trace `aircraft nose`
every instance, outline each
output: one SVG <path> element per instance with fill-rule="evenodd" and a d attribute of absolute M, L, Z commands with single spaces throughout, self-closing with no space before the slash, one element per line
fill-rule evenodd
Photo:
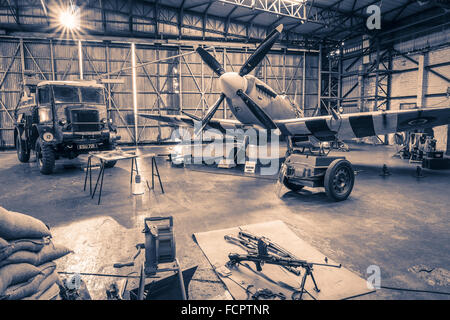
<path fill-rule="evenodd" d="M 245 91 L 247 87 L 247 79 L 234 72 L 227 72 L 229 73 L 225 73 L 219 78 L 220 86 L 222 91 L 228 98 L 232 98 L 236 96 L 236 91 L 241 90 Z"/>

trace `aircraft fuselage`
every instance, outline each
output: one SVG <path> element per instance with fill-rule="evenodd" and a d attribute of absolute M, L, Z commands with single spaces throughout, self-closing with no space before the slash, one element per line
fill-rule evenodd
<path fill-rule="evenodd" d="M 288 99 L 275 93 L 275 91 L 266 84 L 252 75 L 240 76 L 236 73 L 232 72 L 227 72 L 219 78 L 221 90 L 226 96 L 227 103 L 231 111 L 237 120 L 244 124 L 255 124 L 264 127 L 249 109 L 245 103 L 236 93 L 239 89 L 244 92 L 273 120 L 291 119 L 297 117 L 296 113 L 290 103 Z"/>

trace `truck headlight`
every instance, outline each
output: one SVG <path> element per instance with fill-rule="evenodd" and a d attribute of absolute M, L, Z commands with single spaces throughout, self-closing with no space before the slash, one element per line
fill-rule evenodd
<path fill-rule="evenodd" d="M 50 122 L 52 119 L 52 113 L 50 108 L 39 108 L 38 114 L 39 116 L 39 122 L 41 123 Z"/>
<path fill-rule="evenodd" d="M 54 138 L 53 134 L 50 132 L 45 132 L 42 136 L 43 140 L 47 142 L 49 142 L 53 140 Z"/>

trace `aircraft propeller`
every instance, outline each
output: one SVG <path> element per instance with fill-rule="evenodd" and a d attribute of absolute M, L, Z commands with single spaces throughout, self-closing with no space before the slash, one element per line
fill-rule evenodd
<path fill-rule="evenodd" d="M 242 77 L 251 72 L 264 58 L 279 37 L 283 29 L 283 25 L 279 25 L 276 29 L 272 31 L 258 47 L 242 66 L 239 72 L 239 76 Z M 248 107 L 255 117 L 264 125 L 266 129 L 277 129 L 276 125 L 272 120 L 243 90 L 238 89 L 235 95 L 239 96 Z M 211 54 L 201 47 L 197 47 L 196 51 L 207 65 L 220 77 L 226 73 L 224 69 L 221 65 Z M 224 100 L 226 96 L 223 92 L 215 103 L 208 111 L 206 115 L 202 120 L 201 127 L 197 130 L 197 134 L 203 130 L 208 124 L 218 109 L 223 100 Z"/>
<path fill-rule="evenodd" d="M 283 29 L 283 25 L 279 25 L 276 29 L 273 30 L 257 48 L 240 69 L 239 74 L 241 76 L 247 75 L 249 73 L 262 61 L 273 45 L 277 40 L 281 33 Z"/>

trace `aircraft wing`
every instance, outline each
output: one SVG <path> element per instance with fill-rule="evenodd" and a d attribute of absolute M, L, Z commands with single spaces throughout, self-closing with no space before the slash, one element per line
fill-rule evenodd
<path fill-rule="evenodd" d="M 197 120 L 192 117 L 181 115 L 166 115 L 148 114 L 138 113 L 139 116 L 157 121 L 169 123 L 174 125 L 194 127 L 196 122 L 200 122 L 199 119 Z M 245 126 L 240 122 L 236 120 L 228 119 L 211 119 L 206 127 L 209 128 L 216 129 L 223 133 L 225 133 L 227 129 L 238 129 L 243 128 L 249 126 Z"/>
<path fill-rule="evenodd" d="M 285 120 L 274 120 L 275 123 L 284 135 L 295 136 L 295 135 L 306 136 L 314 136 L 321 141 L 330 141 L 336 138 L 343 139 L 361 138 L 365 137 L 412 130 L 419 129 L 430 128 L 450 123 L 450 108 L 447 107 L 443 108 L 429 108 L 402 110 L 379 111 L 347 114 L 341 114 L 339 119 L 335 119 L 331 115 L 325 116 L 289 119 Z"/>

